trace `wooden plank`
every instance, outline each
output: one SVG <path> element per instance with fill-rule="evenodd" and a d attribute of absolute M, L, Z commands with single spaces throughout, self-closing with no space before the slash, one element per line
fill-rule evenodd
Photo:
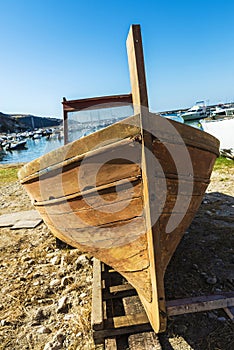
<path fill-rule="evenodd" d="M 100 343 L 103 338 L 108 338 L 114 336 L 120 335 L 137 333 L 142 332 L 152 331 L 152 326 L 148 323 L 137 322 L 137 324 L 134 323 L 134 320 L 131 325 L 118 327 L 116 328 L 111 327 L 107 328 L 106 329 L 105 325 L 103 330 L 93 331 L 93 336 L 95 343 L 98 342 Z M 121 316 L 119 317 L 123 317 L 125 316 Z M 145 317 L 147 318 L 146 314 Z"/>
<path fill-rule="evenodd" d="M 94 330 L 98 330 L 103 329 L 103 316 L 102 301 L 102 297 L 101 276 L 101 264 L 99 260 L 95 258 L 94 257 L 93 266 L 93 284 L 92 305 L 92 310 L 91 321 L 92 329 Z"/>
<path fill-rule="evenodd" d="M 62 102 L 64 111 L 69 112 L 79 111 L 83 109 L 87 109 L 88 108 L 89 110 L 102 108 L 106 108 L 115 107 L 131 104 L 132 102 L 132 98 L 131 94 L 126 94 L 122 95 L 104 96 L 99 97 L 95 97 L 83 99 L 71 100 L 66 100 L 64 97 Z"/>
<path fill-rule="evenodd" d="M 140 27 L 139 25 L 131 26 L 127 40 L 127 47 L 132 95 L 134 113 L 140 113 L 141 128 L 143 137 L 142 138 L 142 168 L 143 190 L 143 194 L 145 206 L 145 210 L 147 233 L 147 240 L 150 264 L 150 278 L 152 287 L 151 294 L 151 301 L 147 300 L 141 294 L 141 299 L 155 331 L 156 332 L 163 332 L 166 328 L 166 317 L 162 317 L 165 313 L 165 297 L 163 276 L 163 270 L 161 269 L 160 230 L 156 225 L 152 228 L 152 224 L 151 219 L 152 215 L 150 205 L 151 194 L 155 194 L 155 187 L 154 189 L 155 178 L 151 168 L 151 160 L 149 154 L 152 153 L 152 136 L 149 130 L 151 130 L 151 116 L 148 110 L 148 99 L 145 72 L 144 63 L 144 59 Z"/>
<path fill-rule="evenodd" d="M 132 350 L 150 350 L 148 349 L 155 350 L 162 350 L 162 348 L 158 338 L 157 334 L 153 332 L 145 332 L 141 333 L 133 334 L 128 337 L 129 349 Z"/>
<path fill-rule="evenodd" d="M 116 329 L 127 328 L 129 327 L 141 325 L 148 324 L 149 322 L 148 318 L 145 312 L 141 312 L 143 313 L 131 314 L 123 316 L 118 316 L 106 319 L 105 321 L 104 319 L 104 328 L 107 330 Z"/>
<path fill-rule="evenodd" d="M 0 218 L 0 227 L 7 227 L 17 225 L 19 222 L 19 227 L 14 227 L 16 228 L 20 228 L 22 227 L 29 228 L 37 226 L 42 220 L 40 215 L 37 210 L 30 210 L 26 211 L 21 211 L 13 213 L 5 214 L 1 215 Z"/>
<path fill-rule="evenodd" d="M 144 60 L 140 25 L 131 25 L 127 40 L 127 49 L 129 70 L 130 76 L 132 95 L 132 99 L 134 111 L 134 114 L 141 112 L 142 107 L 148 108 L 148 99 L 146 82 Z"/>
<path fill-rule="evenodd" d="M 116 338 L 106 338 L 105 341 L 105 350 L 117 350 L 117 347 Z"/>
<path fill-rule="evenodd" d="M 128 283 L 126 284 L 114 286 L 111 286 L 109 289 L 111 294 L 112 292 L 113 294 L 116 293 L 126 291 L 134 290 L 133 286 L 130 284 Z"/>
<path fill-rule="evenodd" d="M 136 296 L 131 296 L 123 298 L 123 302 L 124 308 L 126 315 L 134 315 L 136 314 L 145 313 L 144 307 L 143 306 L 140 300 L 138 295 L 134 295 Z"/>
<path fill-rule="evenodd" d="M 233 322 L 234 320 L 234 306 L 230 306 L 232 307 L 225 307 L 224 310 L 228 316 Z"/>
<path fill-rule="evenodd" d="M 28 228 L 34 228 L 38 226 L 42 221 L 42 219 L 35 220 L 35 219 L 33 220 L 20 220 L 15 223 L 11 228 L 11 230 L 15 229 Z"/>
<path fill-rule="evenodd" d="M 167 301 L 167 316 L 171 316 L 189 313 L 199 312 L 228 307 L 234 306 L 234 293 L 224 293 L 220 295 L 203 296 L 190 298 L 180 299 L 169 301 Z"/>

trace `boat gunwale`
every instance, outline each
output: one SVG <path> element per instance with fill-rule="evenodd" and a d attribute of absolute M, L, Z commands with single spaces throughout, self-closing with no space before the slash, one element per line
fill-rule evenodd
<path fill-rule="evenodd" d="M 33 172 L 29 175 L 27 175 L 27 168 L 31 165 L 38 165 L 36 168 L 40 167 L 40 161 L 46 156 L 56 153 L 57 149 L 54 150 L 30 162 L 23 166 L 23 168 L 19 170 L 19 177 L 22 184 L 35 179 L 39 178 L 39 177 L 52 171 L 68 165 L 74 162 L 77 162 L 81 160 L 85 157 L 95 156 L 97 153 L 106 151 L 108 148 L 113 147 L 114 144 L 122 142 L 127 139 L 129 140 L 135 136 L 140 132 L 140 127 L 137 125 L 129 124 L 138 129 L 138 133 L 135 128 L 135 132 L 126 134 L 126 137 L 122 138 L 115 142 L 104 145 L 85 152 L 81 154 L 68 158 L 44 167 L 43 169 L 39 169 Z M 168 120 L 176 129 L 179 134 L 181 134 L 181 130 L 193 130 L 193 134 L 192 139 L 183 134 L 181 137 L 183 141 L 179 142 L 176 142 L 170 139 L 170 134 L 165 134 L 165 136 L 162 136 L 160 140 L 162 142 L 168 142 L 171 144 L 182 144 L 214 153 L 215 155 L 219 155 L 219 140 L 213 136 L 206 132 L 198 129 L 196 129 L 191 126 L 177 122 L 173 120 Z M 115 126 L 121 124 L 125 124 L 129 120 L 134 120 L 139 117 L 139 113 L 135 115 L 127 118 L 113 124 L 92 134 L 80 139 L 78 139 L 66 145 L 60 147 L 60 149 L 64 148 L 65 149 L 70 147 L 76 143 L 82 142 L 94 135 L 104 130 L 111 130 Z M 199 142 L 195 141 L 196 136 L 194 134 L 200 134 L 204 140 L 204 141 L 208 141 L 208 144 L 199 140 Z M 152 116 L 156 116 L 162 118 L 160 115 L 151 113 Z M 23 171 L 26 173 L 25 176 L 22 175 Z M 215 142 L 215 145 L 211 144 Z M 156 136 L 154 139 L 157 140 Z"/>
<path fill-rule="evenodd" d="M 133 137 L 127 137 L 125 138 L 117 141 L 99 148 L 94 149 L 90 151 L 86 152 L 70 158 L 66 159 L 62 162 L 54 164 L 30 175 L 19 181 L 23 184 L 30 182 L 47 174 L 55 170 L 66 167 L 72 164 L 73 163 L 77 163 L 81 161 L 85 158 L 92 158 L 105 152 L 110 148 L 114 146 L 118 147 L 118 145 L 122 146 L 132 143 L 129 141 L 133 140 Z M 132 136 L 138 136 L 136 135 L 138 134 L 134 135 Z"/>
<path fill-rule="evenodd" d="M 66 160 L 72 162 L 72 158 L 81 157 L 81 155 L 72 156 L 66 159 L 62 159 L 62 155 L 60 153 L 60 160 L 55 163 L 54 164 L 52 155 L 57 153 L 58 151 L 63 149 L 66 151 L 73 147 L 74 144 L 84 143 L 85 140 L 93 138 L 98 134 L 105 133 L 109 131 L 113 128 L 122 124 L 127 125 L 133 130 L 127 131 L 124 137 L 118 139 L 120 142 L 128 138 L 131 138 L 138 135 L 140 133 L 139 118 L 139 114 L 131 116 L 104 128 L 84 137 L 73 141 L 60 147 L 45 154 L 27 163 L 19 170 L 18 175 L 21 183 L 25 183 L 28 179 L 28 178 L 33 176 L 38 177 L 40 176 L 39 172 L 43 171 L 49 167 L 51 168 L 54 166 L 63 167 Z M 95 148 L 95 145 L 92 149 L 82 153 L 83 158 L 87 153 L 102 150 L 104 147 L 113 145 L 116 142 L 111 142 L 107 144 L 100 147 Z M 41 164 L 41 160 L 43 160 L 48 157 L 47 162 L 49 164 L 42 169 L 40 169 Z M 35 167 L 34 172 L 30 172 L 31 168 Z M 100 143 L 104 143 L 103 139 Z M 69 152 L 62 152 L 65 154 Z"/>

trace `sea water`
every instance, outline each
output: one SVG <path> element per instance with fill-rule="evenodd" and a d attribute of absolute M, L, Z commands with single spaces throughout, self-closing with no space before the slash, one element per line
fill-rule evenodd
<path fill-rule="evenodd" d="M 63 146 L 63 139 L 58 137 L 49 139 L 46 139 L 46 137 L 42 137 L 39 139 L 34 140 L 30 138 L 27 139 L 27 144 L 25 149 L 19 150 L 5 151 L 7 150 L 0 151 L 0 163 L 2 164 L 17 163 L 23 163 L 28 162 L 41 156 L 44 154 L 49 152 L 61 146 Z"/>

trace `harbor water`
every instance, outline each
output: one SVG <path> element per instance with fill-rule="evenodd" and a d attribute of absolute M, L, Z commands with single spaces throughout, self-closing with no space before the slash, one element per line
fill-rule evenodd
<path fill-rule="evenodd" d="M 63 138 L 59 138 L 59 137 L 47 139 L 45 137 L 41 137 L 41 138 L 34 140 L 30 138 L 27 139 L 27 144 L 25 149 L 14 150 L 10 151 L 4 150 L 0 151 L 0 164 L 21 163 L 25 163 L 37 158 L 44 154 L 49 152 L 63 145 Z"/>

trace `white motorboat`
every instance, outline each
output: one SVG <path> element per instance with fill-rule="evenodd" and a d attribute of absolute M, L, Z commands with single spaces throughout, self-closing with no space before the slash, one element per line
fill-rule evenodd
<path fill-rule="evenodd" d="M 199 101 L 193 106 L 185 112 L 181 113 L 180 116 L 185 120 L 183 121 L 192 120 L 202 119 L 207 117 L 206 106 L 204 102 L 205 101 Z"/>
<path fill-rule="evenodd" d="M 227 108 L 221 105 L 220 105 L 216 106 L 216 107 L 214 111 L 212 111 L 211 116 L 214 119 L 218 119 L 220 117 L 233 117 L 234 115 L 234 109 L 233 107 L 229 107 Z"/>

